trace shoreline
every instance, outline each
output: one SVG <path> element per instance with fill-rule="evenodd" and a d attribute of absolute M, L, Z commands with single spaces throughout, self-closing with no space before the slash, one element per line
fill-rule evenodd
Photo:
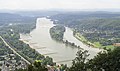
<path fill-rule="evenodd" d="M 21 34 L 20 32 L 20 39 L 18 40 L 22 41 L 27 44 L 33 49 L 35 49 L 33 45 L 31 45 L 30 40 L 28 38 L 26 39 L 23 38 L 24 35 L 30 37 L 31 37 L 30 34 Z M 38 43 L 32 42 L 33 43 L 37 44 Z"/>
<path fill-rule="evenodd" d="M 87 46 L 92 48 L 95 48 L 100 50 L 104 50 L 104 47 L 106 47 L 107 48 L 107 46 L 102 46 L 102 45 L 99 46 L 93 43 L 92 43 L 90 41 L 86 40 L 86 38 L 79 33 L 78 32 L 73 35 L 75 38 L 82 42 L 84 44 Z M 110 49 L 112 49 L 111 47 Z M 109 46 L 109 45 L 108 46 Z M 109 48 L 108 48 L 109 49 Z"/>
<path fill-rule="evenodd" d="M 64 62 L 60 64 L 71 64 L 73 59 L 74 59 L 76 55 L 73 54 L 76 54 L 78 50 L 77 48 L 73 50 L 71 47 L 70 48 L 61 48 L 61 47 L 65 47 L 63 45 L 65 45 L 65 44 L 63 44 L 61 45 L 61 44 L 57 44 L 57 45 L 60 45 L 60 47 L 59 46 L 56 46 L 56 42 L 55 43 L 53 42 L 51 44 L 49 44 L 52 40 L 48 38 L 46 39 L 46 37 L 49 37 L 49 36 L 46 36 L 46 35 L 48 35 L 48 34 L 45 35 L 42 35 L 42 37 L 37 37 L 42 40 L 44 39 L 44 36 L 45 36 L 45 38 L 46 40 L 45 41 L 47 41 L 47 39 L 49 39 L 50 40 L 50 42 L 49 41 L 45 44 L 43 43 L 43 41 L 39 43 L 43 43 L 43 46 L 45 45 L 46 47 L 39 47 L 42 46 L 41 44 L 38 43 L 35 43 L 36 41 L 34 42 L 33 38 L 32 38 L 33 36 L 30 36 L 33 35 L 31 34 L 32 31 L 29 34 L 22 34 L 20 33 L 20 40 L 27 44 L 30 46 L 30 48 L 32 48 L 35 49 L 38 53 L 42 54 L 42 55 L 45 54 L 44 56 L 49 56 L 52 57 L 54 62 L 58 62 L 59 61 L 60 62 L 60 61 L 68 60 L 71 59 L 71 62 Z M 83 42 L 78 40 L 78 39 L 75 38 L 73 35 L 73 31 L 69 29 L 71 29 L 66 27 L 67 28 L 67 32 L 65 32 L 66 35 L 64 35 L 65 40 L 68 40 L 68 41 L 73 43 L 74 42 L 76 45 L 79 45 L 80 47 L 83 48 L 84 50 L 88 50 L 90 55 L 91 54 L 91 56 L 89 58 L 91 59 L 92 58 L 99 52 L 100 52 L 100 50 L 98 50 L 98 48 L 93 48 L 92 47 L 90 48 L 86 44 L 82 43 Z M 51 24 L 52 22 L 49 21 L 45 19 L 46 22 L 45 23 L 50 23 Z M 64 53 L 64 50 L 65 52 L 68 51 L 68 53 L 64 55 L 64 54 L 63 54 Z M 37 28 L 37 30 L 40 30 L 40 27 Z M 68 55 L 68 58 L 67 59 L 65 55 Z M 54 52 L 58 52 L 58 54 L 55 54 Z M 37 26 L 39 26 L 39 24 L 36 23 Z M 55 49 L 61 49 L 56 51 Z M 44 21 L 41 21 L 42 23 L 44 23 Z M 39 22 L 39 19 L 36 20 Z M 42 34 L 44 34 L 41 30 Z M 45 27 L 41 27 L 44 28 L 42 30 L 44 29 Z M 54 45 L 51 45 L 52 44 L 54 43 Z M 50 47 L 50 48 L 47 48 L 47 47 Z M 47 43 L 48 45 L 46 46 Z M 47 33 L 47 31 L 45 33 Z M 63 53 L 61 53 L 63 51 Z M 71 53 L 72 51 L 73 53 Z M 49 55 L 49 53 L 51 54 Z M 54 56 L 53 54 L 55 54 Z M 72 56 L 70 54 L 72 54 Z M 50 26 L 50 25 L 47 25 Z M 37 40 L 40 41 L 40 40 Z M 58 48 L 55 48 L 58 47 Z M 70 53 L 70 54 L 67 54 Z M 36 39 L 38 39 L 36 38 Z M 37 47 L 37 46 L 39 46 Z M 44 20 L 44 19 L 43 19 Z M 43 25 L 44 26 L 44 25 Z M 39 29 L 38 28 L 39 28 Z M 34 29 L 33 29 L 34 30 Z M 45 29 L 46 30 L 46 29 Z M 34 33 L 35 34 L 35 33 Z M 32 44 L 31 44 L 32 43 Z M 50 46 L 49 46 L 50 45 Z M 51 49 L 52 48 L 52 49 Z M 66 50 L 66 51 L 65 50 Z M 71 51 L 71 52 L 70 51 Z M 62 54 L 62 55 L 61 55 Z M 74 56 L 73 56 L 74 55 Z"/>
<path fill-rule="evenodd" d="M 46 56 L 44 57 L 51 55 L 52 54 L 56 54 L 58 52 L 54 52 L 42 54 L 38 51 L 36 50 L 40 49 L 44 49 L 48 47 L 39 47 L 37 48 L 33 45 L 35 44 L 31 44 L 30 40 L 26 38 L 26 36 L 29 37 L 31 37 L 30 34 L 20 34 L 20 39 L 19 40 L 24 42 L 25 43 L 31 47 L 29 48 L 35 49 L 35 51 L 36 51 L 40 54 Z M 72 63 L 72 60 L 66 60 L 68 59 L 64 60 L 61 60 L 55 61 L 54 58 L 50 57 L 53 59 L 53 63 L 54 61 L 57 65 L 64 64 L 66 64 L 68 62 Z M 68 66 L 68 67 L 72 65 L 67 64 Z M 32 42 L 33 43 L 38 44 L 37 43 L 33 42 Z M 21 38 L 24 37 L 25 36 L 25 38 Z M 27 40 L 26 41 L 26 39 L 27 39 Z M 63 63 L 63 62 L 64 62 L 65 63 Z"/>

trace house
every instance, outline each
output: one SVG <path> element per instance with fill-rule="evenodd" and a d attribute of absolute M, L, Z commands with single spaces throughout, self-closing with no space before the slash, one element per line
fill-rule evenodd
<path fill-rule="evenodd" d="M 112 45 L 116 46 L 120 46 L 120 43 L 115 43 Z"/>

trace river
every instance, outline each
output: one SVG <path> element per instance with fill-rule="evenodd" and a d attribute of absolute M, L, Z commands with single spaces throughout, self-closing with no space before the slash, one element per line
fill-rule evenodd
<path fill-rule="evenodd" d="M 36 22 L 36 27 L 33 31 L 32 30 L 30 34 L 20 34 L 21 39 L 25 42 L 29 44 L 32 48 L 36 49 L 39 53 L 45 55 L 45 56 L 49 56 L 53 58 L 53 60 L 59 64 L 61 63 L 71 65 L 72 61 L 76 56 L 76 54 L 78 50 L 78 48 L 72 48 L 68 46 L 65 46 L 65 44 L 57 42 L 51 39 L 49 32 L 49 29 L 54 26 L 53 22 L 49 19 L 45 18 L 38 18 Z M 66 31 L 64 35 L 64 39 L 70 41 L 70 42 L 74 42 L 76 44 L 81 46 L 79 47 L 85 48 L 83 49 L 89 50 L 90 55 L 89 58 L 93 58 L 100 50 L 95 48 L 89 47 L 84 44 L 78 40 L 72 35 L 73 33 L 73 32 L 70 28 L 66 27 Z"/>

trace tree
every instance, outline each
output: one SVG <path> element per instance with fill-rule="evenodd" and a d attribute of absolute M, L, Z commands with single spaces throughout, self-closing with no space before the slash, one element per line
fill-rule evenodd
<path fill-rule="evenodd" d="M 40 63 L 42 62 L 38 61 L 35 61 L 34 64 L 34 70 L 37 71 L 48 71 L 46 67 L 45 69 L 45 66 Z"/>
<path fill-rule="evenodd" d="M 78 56 L 73 60 L 72 68 L 71 66 L 69 70 L 70 71 L 86 71 L 87 70 L 85 61 L 88 59 L 86 59 L 89 55 L 87 50 L 84 51 L 80 50 L 79 50 L 76 55 Z"/>
<path fill-rule="evenodd" d="M 88 63 L 90 67 L 89 68 L 93 71 L 103 71 L 101 70 L 108 71 L 119 71 L 120 69 L 120 47 L 116 47 L 114 50 L 110 50 L 102 52 L 101 52 L 96 56 L 95 57 L 95 58 L 90 60 Z"/>
<path fill-rule="evenodd" d="M 33 71 L 33 67 L 31 63 L 29 66 L 28 64 L 28 69 L 26 70 L 30 71 Z"/>

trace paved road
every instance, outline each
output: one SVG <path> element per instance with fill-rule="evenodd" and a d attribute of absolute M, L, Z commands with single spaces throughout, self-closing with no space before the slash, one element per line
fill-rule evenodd
<path fill-rule="evenodd" d="M 10 46 L 2 37 L 1 35 L 0 37 L 5 44 L 7 47 L 8 45 L 8 49 L 9 47 L 13 52 L 15 54 L 19 56 L 20 57 L 22 57 L 20 58 L 29 64 L 32 64 L 30 62 L 23 57 Z"/>

